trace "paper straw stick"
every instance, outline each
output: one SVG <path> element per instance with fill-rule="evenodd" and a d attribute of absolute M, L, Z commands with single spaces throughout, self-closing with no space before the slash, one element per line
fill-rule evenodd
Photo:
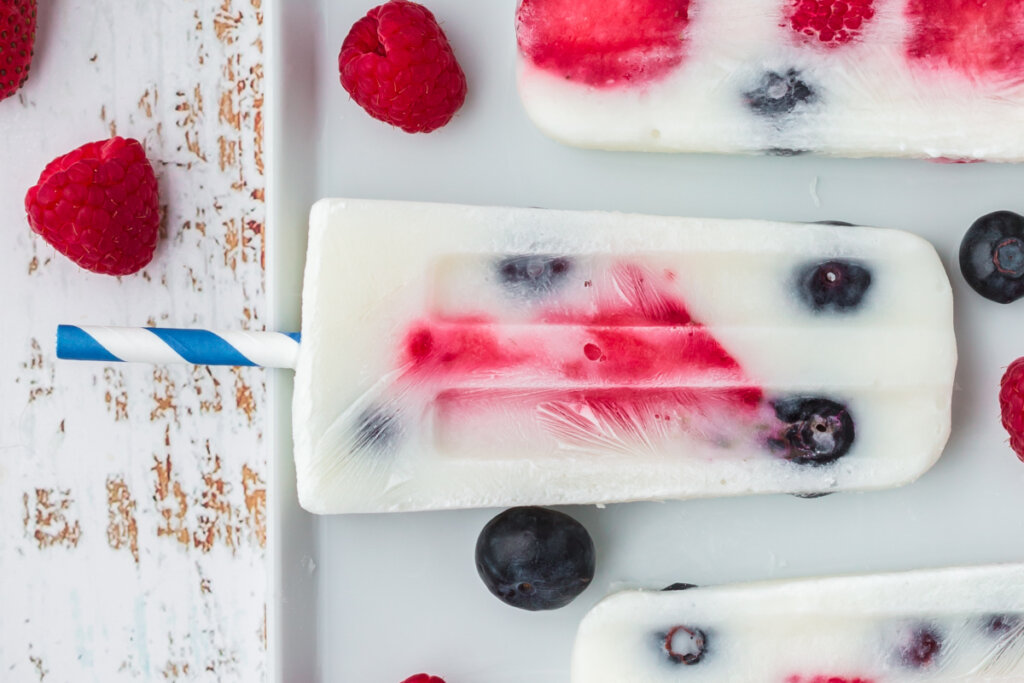
<path fill-rule="evenodd" d="M 194 329 L 111 327 L 59 325 L 57 332 L 57 357 L 63 359 L 160 364 L 173 363 L 187 363 L 207 365 L 256 366 L 275 368 L 295 368 L 299 349 L 300 333 L 231 331 L 221 332 Z"/>

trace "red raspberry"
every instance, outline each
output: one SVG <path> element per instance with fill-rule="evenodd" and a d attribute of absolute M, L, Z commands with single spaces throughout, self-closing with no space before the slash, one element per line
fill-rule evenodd
<path fill-rule="evenodd" d="M 445 35 L 431 12 L 421 5 L 405 0 L 392 0 L 369 11 L 367 15 L 354 24 L 343 43 L 339 57 L 341 84 L 357 103 L 373 117 L 411 133 L 432 131 L 446 124 L 463 104 L 467 90 L 465 76 L 457 61 Z"/>
<path fill-rule="evenodd" d="M 1024 358 L 1018 358 L 1009 365 L 1001 380 L 999 397 L 1002 421 L 1004 427 L 1010 436 L 1010 445 L 1019 458 L 1024 462 Z"/>
<path fill-rule="evenodd" d="M 0 0 L 0 100 L 7 98 L 18 90 L 26 82 L 33 53 L 33 47 L 36 28 L 36 0 Z"/>
<path fill-rule="evenodd" d="M 43 171 L 37 184 L 26 193 L 25 205 L 31 227 L 56 249 L 83 268 L 97 273 L 123 275 L 138 271 L 151 261 L 156 245 L 160 220 L 157 180 L 141 144 L 134 139 L 115 138 L 89 143 L 51 162 Z"/>
<path fill-rule="evenodd" d="M 411 676 L 401 683 L 445 683 L 441 678 L 422 673 Z"/>
<path fill-rule="evenodd" d="M 835 47 L 849 42 L 858 36 L 863 25 L 874 17 L 873 0 L 791 0 L 790 26 L 794 31 L 807 37 L 811 41 L 819 41 L 829 47 Z"/>

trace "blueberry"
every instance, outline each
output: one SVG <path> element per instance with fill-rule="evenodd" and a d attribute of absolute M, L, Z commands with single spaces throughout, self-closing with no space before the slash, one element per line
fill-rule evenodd
<path fill-rule="evenodd" d="M 804 266 L 797 273 L 797 290 L 802 301 L 815 312 L 845 312 L 859 307 L 872 282 L 871 272 L 863 266 L 850 261 L 834 260 L 826 262 Z"/>
<path fill-rule="evenodd" d="M 783 74 L 771 70 L 763 74 L 757 86 L 744 94 L 746 103 L 753 113 L 759 116 L 770 118 L 777 118 L 791 113 L 803 106 L 814 103 L 817 99 L 816 93 L 800 76 L 800 72 L 795 69 L 790 69 Z"/>
<path fill-rule="evenodd" d="M 1009 211 L 998 211 L 981 217 L 968 229 L 961 243 L 959 257 L 961 271 L 968 284 L 982 296 L 998 303 L 1010 303 L 1024 296 L 1024 223 L 1024 217 Z"/>
<path fill-rule="evenodd" d="M 768 156 L 787 157 L 791 157 L 803 155 L 807 153 L 808 150 L 779 147 L 772 147 L 764 150 L 763 153 Z"/>
<path fill-rule="evenodd" d="M 541 255 L 517 255 L 503 258 L 497 262 L 496 267 L 498 278 L 506 288 L 516 293 L 529 296 L 536 296 L 546 294 L 562 284 L 572 267 L 571 259 L 563 256 Z"/>
<path fill-rule="evenodd" d="M 799 465 L 821 465 L 833 462 L 847 453 L 854 442 L 854 421 L 845 406 L 826 398 L 793 397 L 777 400 L 772 403 L 776 416 L 781 423 L 777 431 L 769 440 L 769 445 L 773 450 L 780 451 L 785 458 Z"/>
<path fill-rule="evenodd" d="M 368 449 L 385 450 L 394 445 L 401 431 L 400 425 L 396 412 L 380 407 L 371 407 L 361 413 L 356 423 L 354 437 L 354 450 L 361 450 Z"/>
<path fill-rule="evenodd" d="M 537 507 L 516 507 L 505 511 L 495 517 L 484 527 L 477 541 L 475 556 L 478 573 L 490 592 L 509 605 L 532 611 L 556 609 L 565 606 L 583 592 L 593 579 L 595 567 L 595 550 L 590 536 L 584 527 L 570 516 L 553 510 Z"/>
<path fill-rule="evenodd" d="M 934 663 L 942 648 L 942 637 L 938 630 L 931 626 L 925 625 L 919 625 L 909 631 L 898 645 L 897 650 L 900 664 L 905 667 L 918 669 L 927 667 Z"/>
<path fill-rule="evenodd" d="M 701 662 L 707 652 L 708 642 L 708 636 L 702 629 L 690 626 L 676 625 L 666 631 L 654 634 L 660 651 L 674 664 L 689 665 L 695 665 Z"/>
<path fill-rule="evenodd" d="M 830 495 L 835 492 L 800 492 L 796 493 L 791 493 L 792 496 L 802 499 L 814 499 L 824 497 Z"/>
<path fill-rule="evenodd" d="M 694 584 L 680 582 L 676 582 L 669 585 L 662 589 L 662 591 L 676 591 L 685 590 L 698 587 Z"/>

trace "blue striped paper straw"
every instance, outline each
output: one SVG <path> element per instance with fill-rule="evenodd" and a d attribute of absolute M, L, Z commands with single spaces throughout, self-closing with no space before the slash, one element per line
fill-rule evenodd
<path fill-rule="evenodd" d="M 108 327 L 60 325 L 57 331 L 57 357 L 62 359 L 113 362 L 135 362 L 155 364 L 184 363 L 207 365 L 258 366 L 274 368 L 294 368 L 298 357 L 300 333 L 234 331 L 228 332 L 188 329 L 136 327 Z"/>

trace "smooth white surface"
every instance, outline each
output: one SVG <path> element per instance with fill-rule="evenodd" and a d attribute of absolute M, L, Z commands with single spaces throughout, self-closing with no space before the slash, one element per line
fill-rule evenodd
<path fill-rule="evenodd" d="M 761 493 L 817 493 L 888 488 L 914 481 L 934 463 L 947 441 L 956 354 L 950 284 L 931 244 L 907 232 L 876 228 L 663 217 L 611 212 L 568 211 L 328 198 L 313 206 L 303 292 L 303 338 L 295 380 L 293 430 L 299 499 L 305 509 L 319 513 L 372 512 L 700 498 Z M 788 461 L 765 443 L 784 429 L 771 404 L 786 397 L 819 397 L 844 405 L 856 434 L 849 451 L 832 464 L 813 466 Z M 814 310 L 798 296 L 797 273 L 834 259 L 858 263 L 872 274 L 861 305 L 844 312 Z M 493 274 L 501 257 L 563 254 L 568 270 L 545 294 L 515 290 Z M 461 371 L 435 359 L 462 350 L 457 334 L 480 334 L 506 355 L 526 354 L 526 361 Z M 644 353 L 687 355 L 685 344 L 716 344 L 735 367 L 700 368 L 692 363 L 638 372 Z M 690 327 L 653 324 L 644 312 L 681 305 L 694 321 Z M 406 350 L 411 335 L 431 338 L 430 354 L 413 360 Z M 632 316 L 632 324 L 587 323 L 615 312 Z M 596 340 L 608 353 L 591 361 L 582 350 Z M 762 395 L 751 405 L 736 397 L 745 387 Z M 624 387 L 644 393 L 642 399 L 621 396 Z M 487 321 L 468 330 L 467 317 Z M 620 349 L 632 342 L 635 355 Z"/>
<path fill-rule="evenodd" d="M 1017 540 L 1024 535 L 1024 468 L 1011 453 L 999 424 L 996 388 L 1003 368 L 1021 353 L 1019 306 L 1001 306 L 981 299 L 965 285 L 954 262 L 961 235 L 979 215 L 1002 208 L 1024 212 L 1024 167 L 997 165 L 943 166 L 921 162 L 604 153 L 563 147 L 545 138 L 523 114 L 514 86 L 514 2 L 431 1 L 470 80 L 465 108 L 446 128 L 426 136 L 410 136 L 369 119 L 339 87 L 335 73 L 336 53 L 347 30 L 371 5 L 347 0 L 277 0 L 268 6 L 268 23 L 282 40 L 268 68 L 279 86 L 272 98 L 276 159 L 270 190 L 276 207 L 271 229 L 271 280 L 278 326 L 297 322 L 307 210 L 324 195 L 805 221 L 831 219 L 906 229 L 928 237 L 937 247 L 952 279 L 960 357 L 954 401 L 953 432 L 945 457 L 914 485 L 886 492 L 836 495 L 811 501 L 779 496 L 664 504 L 642 503 L 568 509 L 593 533 L 599 556 L 595 584 L 564 611 L 542 614 L 519 612 L 493 599 L 476 576 L 472 557 L 476 536 L 494 510 L 309 518 L 295 508 L 290 449 L 278 424 L 273 504 L 280 545 L 274 549 L 281 591 L 269 617 L 276 680 L 345 683 L 396 683 L 416 671 L 431 670 L 452 683 L 565 683 L 572 639 L 581 614 L 612 588 L 633 585 L 660 587 L 676 580 L 702 584 L 794 576 L 1019 560 L 1024 553 Z M 285 414 L 289 394 L 275 396 L 278 410 Z M 315 631 L 320 647 L 314 656 L 309 639 Z"/>
<path fill-rule="evenodd" d="M 876 680 L 891 683 L 974 681 L 1020 681 L 1024 676 L 1024 565 L 1016 564 L 692 588 L 684 591 L 622 591 L 600 602 L 582 621 L 573 649 L 572 678 L 573 683 L 675 683 L 681 680 L 696 683 L 741 683 Z M 692 666 L 670 661 L 663 644 L 675 626 L 700 630 L 704 638 L 704 657 Z M 902 657 L 922 631 L 932 636 L 937 647 L 926 665 Z M 694 651 L 691 639 L 678 632 L 671 645 L 680 654 Z M 991 621 L 1002 614 L 1006 629 L 992 630 Z"/>

